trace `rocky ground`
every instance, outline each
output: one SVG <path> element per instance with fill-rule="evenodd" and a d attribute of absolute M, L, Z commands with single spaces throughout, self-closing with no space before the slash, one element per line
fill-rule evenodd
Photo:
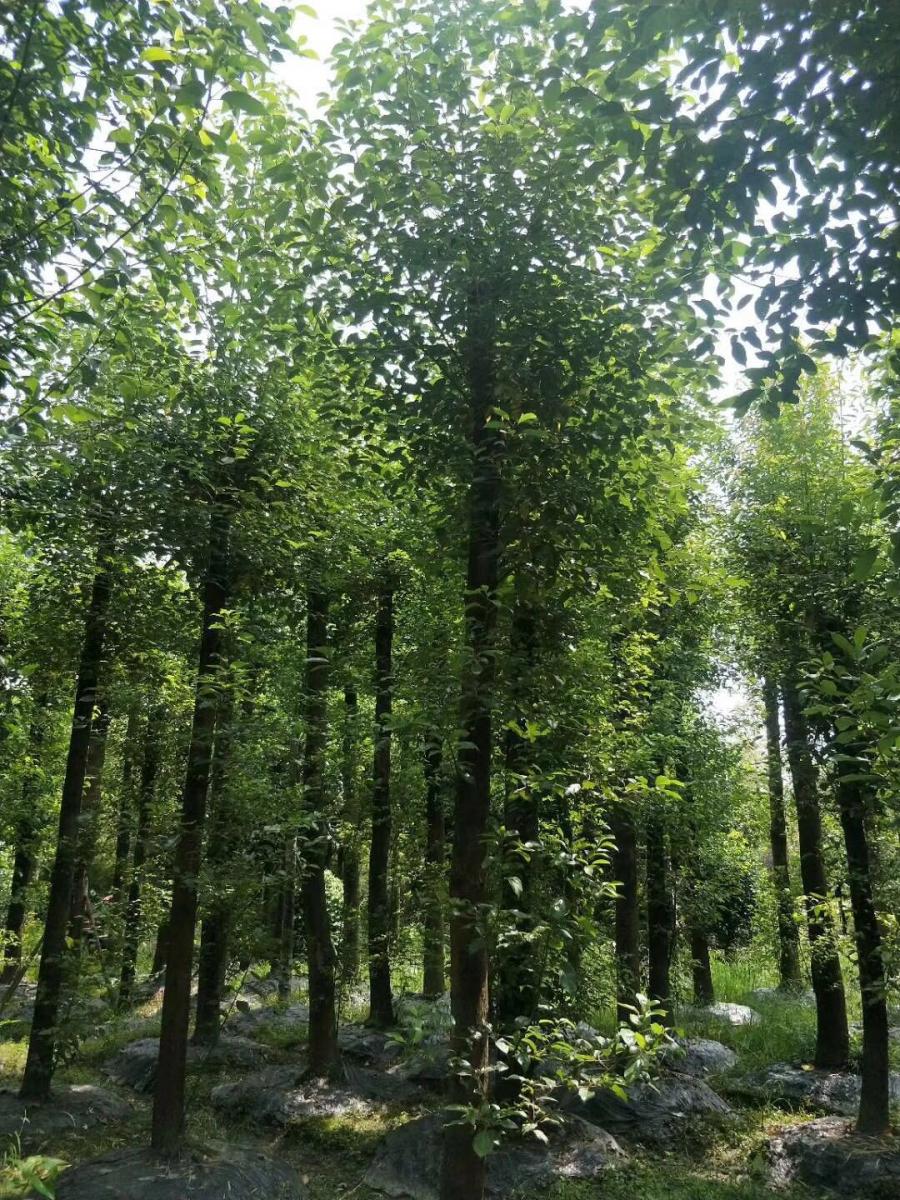
<path fill-rule="evenodd" d="M 274 1200 L 358 1199 L 437 1200 L 441 1090 L 447 1069 L 446 1006 L 425 1007 L 414 996 L 400 1000 L 401 1035 L 384 1035 L 346 1021 L 339 1036 L 346 1068 L 332 1084 L 310 1082 L 304 1075 L 305 1007 L 297 1000 L 279 1007 L 261 980 L 232 999 L 225 1036 L 216 1051 L 192 1047 L 189 1071 L 189 1131 L 192 1156 L 163 1172 L 145 1154 L 156 1053 L 152 995 L 144 1015 L 116 1022 L 82 1045 L 76 1059 L 61 1071 L 54 1104 L 25 1110 L 12 1090 L 0 1094 L 0 1133 L 19 1137 L 0 1172 L 0 1197 L 39 1195 L 23 1184 L 22 1155 L 52 1155 L 74 1165 L 55 1184 L 57 1200 L 215 1200 L 266 1195 Z M 565 1104 L 567 1120 L 545 1145 L 533 1138 L 508 1141 L 489 1157 L 489 1195 L 494 1199 L 539 1196 L 581 1200 L 760 1200 L 767 1196 L 900 1200 L 900 1149 L 892 1144 L 863 1142 L 849 1136 L 849 1120 L 859 1091 L 856 1076 L 813 1072 L 798 1062 L 759 1063 L 758 1048 L 768 1020 L 776 1030 L 784 1015 L 782 999 L 759 995 L 754 1008 L 730 1003 L 683 1015 L 689 1034 L 665 1054 L 659 1079 L 631 1087 L 625 1099 L 607 1090 Z M 11 1086 L 23 1059 L 23 1042 L 0 1045 L 0 1065 Z M 893 1085 L 900 1101 L 900 1075 Z"/>

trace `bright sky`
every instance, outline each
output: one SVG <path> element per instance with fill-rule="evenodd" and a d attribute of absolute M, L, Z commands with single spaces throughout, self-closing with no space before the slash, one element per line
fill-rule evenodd
<path fill-rule="evenodd" d="M 328 86 L 330 75 L 327 65 L 327 60 L 340 34 L 336 26 L 336 21 L 362 19 L 365 15 L 368 0 L 321 0 L 311 5 L 318 14 L 315 19 L 301 13 L 296 17 L 295 34 L 307 38 L 307 46 L 318 54 L 318 60 L 304 58 L 285 63 L 277 73 L 298 95 L 303 106 L 311 111 L 316 107 L 318 97 Z"/>

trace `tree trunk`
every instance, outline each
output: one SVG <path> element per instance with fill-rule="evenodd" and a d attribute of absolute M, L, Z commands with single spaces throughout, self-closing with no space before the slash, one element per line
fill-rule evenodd
<path fill-rule="evenodd" d="M 705 933 L 696 928 L 692 928 L 690 936 L 690 944 L 692 964 L 693 996 L 695 1005 L 702 1007 L 713 1004 L 715 1000 L 715 993 L 712 976 L 709 942 Z"/>
<path fill-rule="evenodd" d="M 779 947 L 779 988 L 788 991 L 799 991 L 801 987 L 801 975 L 799 949 L 799 933 L 794 914 L 788 855 L 787 828 L 784 800 L 778 696 L 774 682 L 767 677 L 763 683 L 766 734 L 772 875 L 776 898 L 777 920 Z"/>
<path fill-rule="evenodd" d="M 648 970 L 648 994 L 651 1001 L 664 1011 L 663 1024 L 672 1025 L 672 1012 L 670 972 L 672 948 L 673 910 L 669 879 L 669 866 L 667 857 L 665 828 L 659 816 L 651 813 L 647 827 L 646 868 Z"/>
<path fill-rule="evenodd" d="M 469 535 L 465 609 L 466 656 L 461 684 L 460 731 L 450 879 L 451 1010 L 454 1022 L 453 1052 L 471 1064 L 472 1075 L 457 1074 L 451 1083 L 454 1102 L 480 1108 L 489 1096 L 489 960 L 487 946 L 479 928 L 479 909 L 488 902 L 485 840 L 490 812 L 491 788 L 492 720 L 495 677 L 495 634 L 500 551 L 500 515 L 502 439 L 491 420 L 495 401 L 494 330 L 493 303 L 487 289 L 475 282 L 470 291 L 466 349 L 469 398 L 472 421 L 473 470 L 470 488 Z M 486 1162 L 474 1151 L 472 1126 L 456 1123 L 445 1129 L 440 1200 L 483 1200 Z"/>
<path fill-rule="evenodd" d="M 125 920 L 118 1002 L 120 1010 L 126 1008 L 131 1002 L 142 929 L 142 898 L 143 874 L 149 847 L 152 810 L 160 761 L 159 739 L 164 717 L 164 710 L 157 706 L 150 710 L 146 727 L 137 804 L 137 814 L 131 874 Z M 158 967 L 154 961 L 154 975 L 166 964 L 164 958 Z M 157 948 L 161 945 L 158 937 Z"/>
<path fill-rule="evenodd" d="M 866 826 L 867 798 L 863 783 L 852 776 L 869 769 L 862 746 L 838 746 L 844 757 L 838 760 L 837 796 L 848 864 L 848 880 L 853 914 L 862 1004 L 863 1034 L 861 1072 L 861 1094 L 855 1132 L 860 1135 L 880 1137 L 888 1132 L 890 1124 L 889 1066 L 889 1025 L 882 940 L 874 899 L 870 866 L 870 851 Z"/>
<path fill-rule="evenodd" d="M 277 996 L 280 1003 L 287 1003 L 290 998 L 294 968 L 295 948 L 297 837 L 292 830 L 285 840 L 283 850 L 282 877 L 279 898 L 277 953 L 275 972 L 277 979 Z"/>
<path fill-rule="evenodd" d="M 198 992 L 193 1040 L 195 1044 L 211 1047 L 218 1043 L 221 1024 L 221 1005 L 227 971 L 232 914 L 230 899 L 224 892 L 233 842 L 232 827 L 234 816 L 229 807 L 228 776 L 233 734 L 234 699 L 232 690 L 226 684 L 217 713 L 214 749 L 210 786 L 210 814 L 206 853 L 206 874 L 211 879 L 212 889 L 202 920 L 198 965 Z"/>
<path fill-rule="evenodd" d="M 99 700 L 93 721 L 86 773 L 86 782 L 80 818 L 76 865 L 73 883 L 70 918 L 70 939 L 77 954 L 80 950 L 88 919 L 90 880 L 96 851 L 97 829 L 102 799 L 102 778 L 105 761 L 110 719 L 108 704 L 105 700 Z"/>
<path fill-rule="evenodd" d="M 512 615 L 508 671 L 510 677 L 511 717 L 505 732 L 505 824 L 518 843 L 535 845 L 540 834 L 539 801 L 532 776 L 533 746 L 523 734 L 533 714 L 533 682 L 537 635 L 537 612 L 534 604 L 522 595 L 521 577 L 516 577 L 517 596 Z M 529 937 L 535 926 L 534 903 L 541 857 L 532 850 L 529 859 L 519 858 L 517 872 L 518 888 L 514 892 L 509 884 L 503 902 L 515 912 L 518 936 L 507 949 L 500 964 L 496 988 L 495 1007 L 500 1027 L 508 1031 L 521 1016 L 531 1021 L 539 1006 L 541 979 L 534 944 Z"/>
<path fill-rule="evenodd" d="M 425 897 L 423 909 L 423 993 L 428 998 L 438 998 L 445 990 L 444 928 L 444 900 L 446 861 L 446 834 L 444 808 L 440 782 L 442 747 L 436 734 L 432 734 L 425 745 L 426 821 L 425 869 Z"/>
<path fill-rule="evenodd" d="M 633 815 L 622 806 L 617 806 L 610 811 L 609 823 L 615 844 L 613 859 L 613 872 L 619 886 L 615 902 L 615 951 L 617 974 L 617 1019 L 620 1024 L 629 1024 L 637 1002 L 636 997 L 640 990 L 641 962 L 637 848 Z"/>
<path fill-rule="evenodd" d="M 371 838 L 369 861 L 368 904 L 368 940 L 370 1003 L 368 1023 L 377 1028 L 389 1028 L 394 1022 L 390 972 L 390 930 L 391 912 L 389 882 L 389 866 L 392 828 L 390 783 L 391 769 L 391 736 L 392 692 L 393 593 L 389 585 L 382 584 L 378 596 L 375 633 L 375 716 Z"/>
<path fill-rule="evenodd" d="M 339 1065 L 337 1037 L 335 959 L 325 888 L 325 866 L 328 848 L 324 788 L 328 676 L 327 599 L 321 592 L 311 591 L 308 598 L 305 716 L 306 739 L 303 763 L 303 801 L 308 820 L 309 837 L 303 848 L 303 875 L 301 893 L 306 936 L 309 985 L 309 1073 L 316 1078 L 325 1078 L 333 1074 Z"/>
<path fill-rule="evenodd" d="M 41 783 L 40 762 L 44 739 L 48 702 L 48 697 L 43 693 L 35 701 L 35 710 L 29 733 L 29 758 L 22 783 L 21 802 L 21 815 L 16 827 L 16 836 L 11 887 L 5 922 L 4 961 L 0 982 L 0 986 L 9 985 L 16 975 L 21 961 L 22 938 L 27 908 L 27 894 L 35 873 L 36 863 L 35 854 L 38 831 L 38 818 Z"/>
<path fill-rule="evenodd" d="M 805 898 L 813 990 L 816 998 L 817 1026 L 815 1066 L 825 1069 L 840 1069 L 846 1067 L 849 1057 L 849 1036 L 843 979 L 830 910 L 827 905 L 829 893 L 822 847 L 822 833 L 816 774 L 810 750 L 808 729 L 796 683 L 789 674 L 782 683 L 788 756 L 797 815 L 801 875 Z"/>
<path fill-rule="evenodd" d="M 123 753 L 120 797 L 117 816 L 114 864 L 111 892 L 113 905 L 118 909 L 125 894 L 125 884 L 131 845 L 132 829 L 134 818 L 134 801 L 133 790 L 136 764 L 135 759 L 138 748 L 139 729 L 138 710 L 133 706 L 129 712 Z"/>
<path fill-rule="evenodd" d="M 190 1009 L 190 992 L 204 824 L 215 720 L 221 639 L 220 619 L 227 602 L 227 567 L 229 522 L 221 503 L 211 514 L 209 555 L 204 586 L 204 607 L 190 742 L 173 871 L 173 883 L 168 928 L 168 945 L 157 1078 L 153 1108 L 151 1148 L 165 1155 L 174 1155 L 181 1149 L 183 1134 L 186 1060 Z"/>
<path fill-rule="evenodd" d="M 22 1100 L 43 1101 L 49 1097 L 54 1064 L 71 898 L 75 871 L 80 815 L 86 775 L 93 715 L 105 636 L 111 587 L 108 558 L 111 547 L 105 538 L 98 549 L 90 600 L 86 614 L 84 635 L 75 694 L 75 703 L 61 799 L 57 844 L 51 876 L 36 994 L 27 1058 L 20 1093 Z"/>
<path fill-rule="evenodd" d="M 342 978 L 347 985 L 358 978 L 360 963 L 360 877 L 359 828 L 360 818 L 356 766 L 356 752 L 358 713 L 358 697 L 355 687 L 347 686 L 344 691 L 345 719 L 342 747 L 342 791 L 344 822 L 348 833 L 342 849 L 341 876 L 343 889 L 341 959 Z"/>

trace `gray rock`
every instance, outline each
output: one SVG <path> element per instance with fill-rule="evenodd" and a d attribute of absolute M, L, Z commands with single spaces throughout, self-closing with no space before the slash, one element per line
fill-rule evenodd
<path fill-rule="evenodd" d="M 296 1170 L 256 1152 L 230 1148 L 206 1153 L 193 1151 L 173 1163 L 162 1162 L 148 1150 L 118 1150 L 84 1163 L 64 1173 L 57 1184 L 56 1200 L 225 1200 L 306 1200 L 308 1195 Z"/>
<path fill-rule="evenodd" d="M 422 1092 L 411 1083 L 388 1073 L 359 1066 L 345 1065 L 341 1078 L 334 1081 L 307 1078 L 303 1069 L 295 1067 L 276 1067 L 254 1073 L 237 1082 L 220 1085 L 212 1090 L 212 1103 L 219 1110 L 252 1123 L 285 1126 L 312 1118 L 368 1114 L 390 1105 L 413 1105 L 422 1099 Z"/>
<path fill-rule="evenodd" d="M 796 1107 L 805 1107 L 844 1117 L 854 1116 L 858 1108 L 861 1089 L 861 1076 L 848 1072 L 834 1072 L 803 1067 L 785 1063 L 776 1063 L 762 1070 L 730 1079 L 727 1085 L 729 1094 L 744 1098 L 756 1099 Z M 890 1095 L 893 1103 L 900 1104 L 900 1075 L 892 1073 L 890 1077 Z"/>
<path fill-rule="evenodd" d="M 589 1100 L 577 1103 L 576 1111 L 587 1120 L 608 1130 L 615 1135 L 661 1147 L 670 1144 L 690 1122 L 701 1118 L 729 1116 L 732 1111 L 729 1105 L 701 1079 L 682 1076 L 660 1078 L 650 1083 L 640 1083 L 631 1087 L 625 1100 L 606 1090 L 599 1091 Z"/>
<path fill-rule="evenodd" d="M 699 1010 L 699 1012 L 720 1022 L 736 1027 L 748 1026 L 758 1023 L 761 1019 L 759 1013 L 748 1006 L 727 1002 L 718 1002 Z"/>
<path fill-rule="evenodd" d="M 494 1200 L 515 1196 L 524 1188 L 545 1187 L 559 1179 L 590 1179 L 625 1159 L 622 1149 L 611 1135 L 581 1119 L 572 1118 L 562 1131 L 552 1137 L 548 1147 L 534 1140 L 509 1142 L 487 1158 L 487 1196 Z M 408 1200 L 438 1200 L 442 1142 L 442 1117 L 431 1115 L 409 1123 L 387 1135 L 365 1177 L 367 1186 L 388 1196 Z"/>
<path fill-rule="evenodd" d="M 23 1150 L 39 1149 L 49 1143 L 51 1148 L 61 1135 L 75 1131 L 83 1131 L 97 1125 L 118 1122 L 130 1117 L 133 1110 L 129 1103 L 107 1090 L 91 1085 L 82 1084 L 55 1087 L 49 1101 L 41 1104 L 22 1101 L 14 1092 L 0 1091 L 0 1137 L 18 1136 Z"/>
<path fill-rule="evenodd" d="M 371 1029 L 362 1025 L 348 1024 L 341 1027 L 338 1032 L 338 1044 L 342 1054 L 359 1062 L 386 1066 L 397 1062 L 401 1057 L 403 1050 L 402 1044 L 383 1031 Z"/>
<path fill-rule="evenodd" d="M 127 1045 L 105 1064 L 105 1073 L 113 1082 L 130 1087 L 140 1093 L 152 1093 L 155 1084 L 159 1044 L 159 1038 L 143 1038 Z M 226 1067 L 259 1068 L 268 1058 L 267 1048 L 246 1038 L 223 1035 L 214 1048 L 188 1044 L 187 1060 L 189 1067 Z"/>
<path fill-rule="evenodd" d="M 858 1197 L 862 1200 L 897 1200 L 900 1195 L 900 1145 L 871 1139 L 853 1137 L 849 1121 L 833 1116 L 780 1130 L 769 1139 L 765 1153 L 769 1177 L 773 1186 L 781 1188 L 800 1182 L 816 1190 L 817 1194 L 835 1194 L 842 1197 Z"/>
<path fill-rule="evenodd" d="M 731 1048 L 718 1041 L 702 1038 L 679 1039 L 677 1045 L 663 1053 L 662 1060 L 668 1069 L 677 1074 L 682 1074 L 700 1078 L 730 1070 L 737 1063 L 737 1055 Z"/>
<path fill-rule="evenodd" d="M 266 1031 L 272 1031 L 284 1035 L 295 1033 L 298 1042 L 306 1040 L 309 1015 L 308 1007 L 303 1004 L 295 1004 L 285 1008 L 267 1007 L 259 1007 L 243 1010 L 239 1008 L 228 1017 L 227 1026 L 230 1032 L 246 1037 L 252 1037 Z"/>

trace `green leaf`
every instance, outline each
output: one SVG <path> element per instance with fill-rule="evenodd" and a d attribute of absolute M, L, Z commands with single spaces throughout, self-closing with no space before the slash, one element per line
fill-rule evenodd
<path fill-rule="evenodd" d="M 473 1140 L 473 1147 L 477 1155 L 482 1158 L 486 1157 L 494 1149 L 495 1141 L 493 1133 L 487 1129 L 481 1129 L 476 1134 Z"/>
<path fill-rule="evenodd" d="M 266 107 L 261 100 L 242 90 L 232 90 L 225 93 L 222 98 L 223 102 L 234 112 L 242 112 L 252 115 L 263 115 L 266 111 Z"/>
<path fill-rule="evenodd" d="M 872 546 L 865 549 L 858 554 L 854 563 L 852 573 L 855 580 L 859 582 L 867 580 L 873 573 L 879 554 L 879 550 L 878 546 Z"/>
<path fill-rule="evenodd" d="M 175 57 L 171 52 L 162 47 L 156 46 L 150 46 L 143 50 L 141 54 L 141 59 L 146 62 L 150 63 L 165 62 L 175 62 Z"/>

